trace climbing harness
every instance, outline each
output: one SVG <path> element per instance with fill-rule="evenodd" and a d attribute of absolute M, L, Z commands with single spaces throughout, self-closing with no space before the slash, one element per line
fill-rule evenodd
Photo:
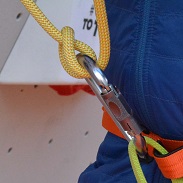
<path fill-rule="evenodd" d="M 76 78 L 85 78 L 88 83 L 96 95 L 103 105 L 105 109 L 104 114 L 108 112 L 103 119 L 107 119 L 109 114 L 110 116 L 108 120 L 112 120 L 115 124 L 117 129 L 109 127 L 108 130 L 112 129 L 115 134 L 122 137 L 129 141 L 129 154 L 133 170 L 137 180 L 140 183 L 145 183 L 146 181 L 141 168 L 137 154 L 140 158 L 148 160 L 149 156 L 148 154 L 154 157 L 151 152 L 149 153 L 149 149 L 155 148 L 158 152 L 164 155 L 168 153 L 160 144 L 155 142 L 161 138 L 155 138 L 156 141 L 152 140 L 152 136 L 147 137 L 148 135 L 143 136 L 143 128 L 142 130 L 133 116 L 133 112 L 127 103 L 122 95 L 116 87 L 108 83 L 108 81 L 102 71 L 105 69 L 108 63 L 110 54 L 110 41 L 109 34 L 107 17 L 105 9 L 105 5 L 104 0 L 94 0 L 94 4 L 98 25 L 100 44 L 100 54 L 98 60 L 97 60 L 95 52 L 89 46 L 82 42 L 75 39 L 74 36 L 74 31 L 69 27 L 65 27 L 60 31 L 49 21 L 33 0 L 20 0 L 27 9 L 44 30 L 54 39 L 59 43 L 59 54 L 61 63 L 66 72 L 72 76 Z M 172 172 L 173 176 L 167 178 L 172 178 L 177 180 L 172 180 L 173 183 L 183 182 L 182 175 L 183 177 L 183 172 L 179 171 L 176 175 Z M 183 161 L 183 153 L 181 150 L 181 156 L 178 160 L 176 170 L 181 166 L 178 162 Z M 82 54 L 75 55 L 75 50 L 79 51 Z M 181 142 L 181 147 L 183 144 Z M 168 168 L 168 172 L 170 171 Z"/>
<path fill-rule="evenodd" d="M 133 170 L 138 183 L 147 183 L 147 182 L 143 174 L 142 170 L 140 166 L 139 160 L 136 154 L 136 150 L 134 145 L 131 140 L 130 144 L 129 142 L 128 150 L 130 159 Z M 151 138 L 147 137 L 145 137 L 145 139 L 147 143 L 148 144 L 155 149 L 160 153 L 164 155 L 165 155 L 169 152 L 158 143 Z M 182 178 L 178 179 L 179 178 L 175 179 L 172 179 L 172 183 L 182 183 L 183 181 L 183 179 Z M 178 167 L 181 168 L 182 170 L 182 167 Z M 170 171 L 169 173 L 171 173 Z"/>
<path fill-rule="evenodd" d="M 183 149 L 179 149 L 182 150 L 178 152 L 178 159 L 175 154 L 171 157 L 167 159 L 166 156 L 168 152 L 164 147 L 157 142 L 159 140 L 165 144 L 169 144 L 169 149 L 171 150 L 178 147 L 183 146 L 183 141 L 172 141 L 165 139 L 163 139 L 152 133 L 148 135 L 144 133 L 133 116 L 133 112 L 120 92 L 116 87 L 108 83 L 108 81 L 103 72 L 97 67 L 95 63 L 90 57 L 81 54 L 77 54 L 77 58 L 80 64 L 87 70 L 91 77 L 86 79 L 87 82 L 104 107 L 104 115 L 105 115 L 103 120 L 108 122 L 112 121 L 115 125 L 116 129 L 110 127 L 105 129 L 109 131 L 113 129 L 112 133 L 125 139 L 129 142 L 128 150 L 131 163 L 134 173 L 136 178 L 139 183 L 146 183 L 146 180 L 141 169 L 138 157 L 146 161 L 147 163 L 151 161 L 153 156 L 156 161 L 160 169 L 166 178 L 171 178 L 173 183 L 179 183 L 183 182 L 182 176 L 183 174 L 182 164 L 183 160 Z M 153 151 L 154 149 L 158 151 L 161 155 L 165 155 L 164 160 L 155 156 Z M 150 146 L 148 150 L 147 148 L 148 144 Z"/>
<path fill-rule="evenodd" d="M 153 157 L 165 178 L 172 179 L 172 182 L 176 183 L 183 182 L 183 167 L 182 169 L 183 163 L 183 141 L 175 140 L 171 140 L 162 138 L 155 134 L 151 132 L 145 132 L 141 132 L 145 139 L 147 144 L 148 154 L 152 157 Z M 146 179 L 143 175 L 137 155 L 134 144 L 133 145 L 132 140 L 129 144 L 128 150 L 132 167 L 134 171 L 136 178 L 139 182 L 147 182 L 145 181 L 141 181 Z M 103 127 L 110 132 L 121 138 L 125 138 L 121 132 L 116 126 L 112 118 L 111 118 L 106 110 L 104 110 L 103 121 Z"/>

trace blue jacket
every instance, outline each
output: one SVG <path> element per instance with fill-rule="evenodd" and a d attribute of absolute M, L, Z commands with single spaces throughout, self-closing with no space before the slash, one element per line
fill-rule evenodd
<path fill-rule="evenodd" d="M 111 40 L 111 55 L 109 64 L 105 72 L 110 82 L 118 87 L 126 99 L 133 110 L 140 123 L 148 129 L 164 138 L 183 140 L 183 50 L 183 0 L 106 0 L 107 13 L 108 17 Z M 132 171 L 130 165 L 127 152 L 127 143 L 122 139 L 112 134 L 108 133 L 99 149 L 96 162 L 87 168 L 80 176 L 79 183 L 117 183 L 136 182 Z M 164 178 L 158 169 L 154 161 L 151 163 L 142 165 L 144 172 L 149 183 L 169 183 L 171 181 Z"/>

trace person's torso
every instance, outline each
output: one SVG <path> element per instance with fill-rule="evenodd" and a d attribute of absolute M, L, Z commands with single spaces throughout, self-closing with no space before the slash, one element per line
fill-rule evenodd
<path fill-rule="evenodd" d="M 118 87 L 127 100 L 129 104 L 134 111 L 135 115 L 139 118 L 141 124 L 147 127 L 148 129 L 164 138 L 183 140 L 183 81 L 182 83 L 183 75 L 183 0 L 106 0 L 107 13 L 108 17 L 111 40 L 111 58 L 108 66 L 105 72 L 110 82 Z"/>

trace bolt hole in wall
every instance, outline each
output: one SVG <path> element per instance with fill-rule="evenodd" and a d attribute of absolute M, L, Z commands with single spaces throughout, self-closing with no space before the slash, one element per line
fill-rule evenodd
<path fill-rule="evenodd" d="M 51 144 L 53 141 L 53 139 L 50 139 L 48 143 L 49 144 Z"/>
<path fill-rule="evenodd" d="M 16 20 L 19 21 L 21 19 L 22 15 L 22 13 L 18 13 L 16 17 Z"/>
<path fill-rule="evenodd" d="M 8 150 L 8 153 L 11 153 L 13 149 L 11 146 Z"/>
<path fill-rule="evenodd" d="M 37 87 L 38 89 L 38 85 L 37 85 L 32 86 L 36 89 Z M 20 92 L 24 92 L 24 89 L 21 89 Z"/>
<path fill-rule="evenodd" d="M 85 136 L 88 136 L 89 135 L 89 131 L 86 131 L 85 134 Z"/>

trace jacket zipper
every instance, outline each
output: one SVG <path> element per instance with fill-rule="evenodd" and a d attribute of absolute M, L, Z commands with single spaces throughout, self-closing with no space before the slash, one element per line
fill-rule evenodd
<path fill-rule="evenodd" d="M 142 28 L 140 38 L 139 47 L 137 55 L 136 75 L 136 85 L 137 99 L 140 109 L 141 112 L 143 112 L 144 116 L 142 116 L 145 121 L 148 120 L 149 120 L 149 115 L 146 104 L 143 86 L 143 69 L 145 54 L 146 45 L 148 29 L 150 12 L 150 8 L 151 0 L 145 0 L 144 4 L 143 17 L 142 24 Z"/>

